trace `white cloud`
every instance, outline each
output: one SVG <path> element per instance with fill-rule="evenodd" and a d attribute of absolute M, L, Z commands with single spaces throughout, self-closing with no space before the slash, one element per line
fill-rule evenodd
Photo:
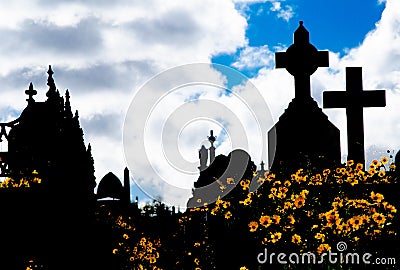
<path fill-rule="evenodd" d="M 0 111 L 11 114 L 2 116 L 3 120 L 15 117 L 26 105 L 24 92 L 31 80 L 38 91 L 35 100 L 44 101 L 47 89 L 46 82 L 48 65 L 52 64 L 56 84 L 62 95 L 68 87 L 71 94 L 72 109 L 79 111 L 82 126 L 84 130 L 86 143 L 91 143 L 95 164 L 97 181 L 101 179 L 108 171 L 113 171 L 121 180 L 125 163 L 122 144 L 122 128 L 125 115 L 133 95 L 142 84 L 161 71 L 174 66 L 195 62 L 209 63 L 212 56 L 221 53 L 231 53 L 246 45 L 245 30 L 247 26 L 246 20 L 237 10 L 231 1 L 195 0 L 186 2 L 153 0 L 147 1 L 56 1 L 42 0 L 30 1 L 19 0 L 3 3 L 0 12 L 0 33 L 3 38 L 0 47 L 2 58 L 0 65 L 0 80 L 2 84 Z M 198 149 L 193 149 L 195 156 Z"/>
<path fill-rule="evenodd" d="M 246 14 L 249 10 L 249 6 L 254 4 L 267 3 L 268 3 L 270 7 L 269 10 L 270 11 L 276 14 L 277 17 L 282 19 L 286 21 L 289 21 L 294 15 L 294 10 L 292 6 L 288 4 L 283 5 L 281 4 L 287 2 L 284 0 L 233 0 L 237 7 L 241 12 L 242 14 Z M 263 6 L 257 11 L 257 15 L 261 15 L 264 10 Z"/>
<path fill-rule="evenodd" d="M 265 46 L 255 47 L 247 46 L 241 50 L 238 60 L 231 65 L 239 70 L 248 69 L 258 68 L 263 67 L 267 67 L 271 68 L 274 63 L 274 53 L 270 51 L 267 45 L 263 45 Z"/>

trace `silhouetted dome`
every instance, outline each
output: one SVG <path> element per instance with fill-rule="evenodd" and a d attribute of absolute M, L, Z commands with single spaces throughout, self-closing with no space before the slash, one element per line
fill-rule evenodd
<path fill-rule="evenodd" d="M 111 172 L 109 172 L 102 178 L 98 186 L 97 193 L 97 195 L 98 199 L 110 197 L 110 198 L 121 199 L 121 196 L 123 191 L 123 187 L 121 182 L 117 176 L 116 176 Z"/>

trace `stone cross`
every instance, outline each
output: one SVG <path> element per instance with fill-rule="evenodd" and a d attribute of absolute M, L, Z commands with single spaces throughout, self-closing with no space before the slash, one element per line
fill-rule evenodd
<path fill-rule="evenodd" d="M 364 141 L 363 107 L 385 107 L 386 103 L 385 90 L 376 90 L 364 91 L 362 84 L 362 67 L 346 67 L 346 92 L 330 91 L 325 91 L 323 94 L 323 108 L 346 108 L 347 123 L 348 151 L 348 160 L 352 160 L 357 163 L 361 163 L 365 166 Z"/>
<path fill-rule="evenodd" d="M 289 73 L 294 76 L 295 82 L 295 98 L 302 99 L 311 97 L 310 77 L 319 67 L 329 67 L 329 58 L 328 51 L 318 51 L 309 41 L 309 33 L 303 25 L 303 21 L 300 21 L 298 29 L 294 32 L 294 43 L 288 48 L 286 52 L 279 52 L 275 54 L 275 58 L 276 68 L 286 68 Z"/>

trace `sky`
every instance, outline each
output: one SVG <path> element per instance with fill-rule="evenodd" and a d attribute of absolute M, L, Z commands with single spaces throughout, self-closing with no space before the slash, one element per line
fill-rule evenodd
<path fill-rule="evenodd" d="M 400 107 L 400 1 L 396 0 L 201 0 L 178 1 L 90 0 L 57 1 L 41 0 L 17 0 L 0 3 L 0 87 L 0 121 L 7 122 L 16 118 L 26 106 L 24 91 L 31 81 L 38 91 L 37 101 L 45 101 L 47 72 L 48 65 L 52 65 L 55 81 L 61 95 L 70 90 L 72 110 L 78 110 L 86 144 L 91 143 L 94 158 L 97 182 L 110 171 L 122 179 L 125 166 L 130 168 L 132 197 L 138 196 L 141 202 L 157 198 L 171 205 L 183 206 L 191 194 L 191 187 L 198 176 L 198 148 L 206 143 L 211 128 L 217 137 L 216 154 L 226 154 L 237 147 L 246 147 L 256 165 L 267 158 L 263 149 L 265 133 L 278 119 L 294 96 L 293 77 L 284 69 L 275 69 L 274 53 L 285 50 L 293 43 L 293 34 L 301 19 L 310 33 L 310 41 L 317 49 L 329 51 L 330 68 L 319 68 L 311 78 L 312 96 L 322 108 L 322 92 L 326 90 L 345 90 L 345 68 L 349 66 L 363 67 L 363 85 L 365 90 L 386 89 L 386 108 L 365 108 L 364 113 L 365 145 L 367 161 L 385 155 L 387 150 L 396 153 L 400 148 L 400 121 L 397 114 Z M 322 109 L 330 121 L 340 129 L 343 161 L 347 154 L 346 118 L 344 109 Z"/>

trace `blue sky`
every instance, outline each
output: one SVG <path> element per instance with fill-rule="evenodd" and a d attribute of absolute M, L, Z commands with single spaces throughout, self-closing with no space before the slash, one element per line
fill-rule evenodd
<path fill-rule="evenodd" d="M 287 0 L 282 2 L 276 1 L 284 8 L 287 4 L 290 8 L 290 18 L 288 19 L 278 17 L 272 9 L 274 1 L 249 4 L 242 11 L 247 20 L 246 36 L 249 46 L 256 47 L 267 45 L 273 52 L 278 47 L 287 46 L 291 44 L 293 31 L 298 27 L 298 21 L 303 20 L 307 29 L 311 32 L 310 40 L 317 48 L 337 52 L 343 55 L 348 49 L 356 47 L 360 45 L 364 39 L 367 33 L 375 28 L 375 24 L 380 20 L 385 4 L 372 0 L 365 1 L 361 0 L 356 0 L 348 1 L 344 0 L 332 1 L 331 0 L 321 1 L 312 0 L 306 1 Z M 221 54 L 217 55 L 212 58 L 213 62 L 230 66 L 236 61 L 240 54 L 241 47 L 234 54 Z M 240 71 L 249 76 L 253 76 L 260 67 L 248 69 L 243 69 Z M 237 5 L 238 9 L 241 9 L 241 5 Z"/>
<path fill-rule="evenodd" d="M 396 108 L 400 108 L 400 2 L 396 0 L 209 0 L 90 1 L 68 0 L 55 1 L 42 0 L 17 0 L 0 3 L 0 34 L 2 38 L 0 45 L 0 83 L 1 87 L 0 102 L 1 121 L 8 122 L 27 106 L 24 91 L 31 81 L 39 92 L 35 100 L 44 101 L 47 88 L 46 81 L 48 64 L 52 65 L 56 84 L 62 94 L 69 88 L 72 109 L 79 111 L 86 144 L 91 143 L 95 162 L 97 182 L 110 170 L 122 180 L 124 168 L 129 165 L 124 154 L 123 132 L 129 106 L 145 84 L 174 67 L 195 63 L 213 63 L 225 65 L 247 76 L 249 81 L 257 90 L 246 85 L 237 86 L 244 79 L 228 75 L 228 80 L 219 74 L 220 69 L 205 71 L 205 77 L 220 81 L 222 88 L 236 86 L 238 95 L 228 95 L 218 87 L 191 88 L 169 93 L 167 89 L 159 102 L 154 107 L 159 114 L 154 116 L 151 128 L 162 127 L 168 119 L 174 127 L 181 119 L 167 118 L 186 106 L 195 106 L 184 102 L 194 98 L 212 101 L 216 108 L 205 110 L 206 116 L 176 127 L 180 135 L 174 139 L 181 159 L 194 166 L 198 163 L 198 149 L 205 141 L 210 129 L 214 129 L 218 142 L 217 154 L 227 154 L 231 151 L 233 134 L 245 129 L 247 141 L 254 142 L 259 138 L 251 113 L 239 98 L 261 97 L 267 104 L 272 117 L 276 122 L 294 96 L 293 79 L 286 71 L 274 69 L 274 53 L 291 45 L 294 32 L 302 19 L 310 34 L 310 41 L 320 50 L 329 50 L 330 68 L 320 68 L 311 78 L 313 98 L 322 106 L 322 92 L 326 90 L 344 90 L 345 66 L 362 66 L 365 89 L 387 89 L 387 107 L 365 109 L 364 122 L 367 160 L 376 157 L 389 150 L 396 152 L 400 147 L 400 122 Z M 132 197 L 139 196 L 140 201 L 148 198 L 138 187 L 159 195 L 169 201 L 186 202 L 190 188 L 178 195 L 159 182 L 160 175 L 179 180 L 179 171 L 171 172 L 175 167 L 160 151 L 160 129 L 146 135 L 146 154 L 153 164 L 138 163 L 130 167 L 132 178 Z M 345 111 L 341 109 L 322 110 L 341 131 L 341 146 L 344 159 L 347 151 Z M 221 114 L 217 104 L 231 111 L 231 115 Z M 182 178 L 189 187 L 197 176 Z M 266 157 L 253 156 L 254 162 L 258 164 Z M 197 77 L 192 74 L 182 74 L 182 78 Z M 148 173 L 155 167 L 158 173 Z"/>

